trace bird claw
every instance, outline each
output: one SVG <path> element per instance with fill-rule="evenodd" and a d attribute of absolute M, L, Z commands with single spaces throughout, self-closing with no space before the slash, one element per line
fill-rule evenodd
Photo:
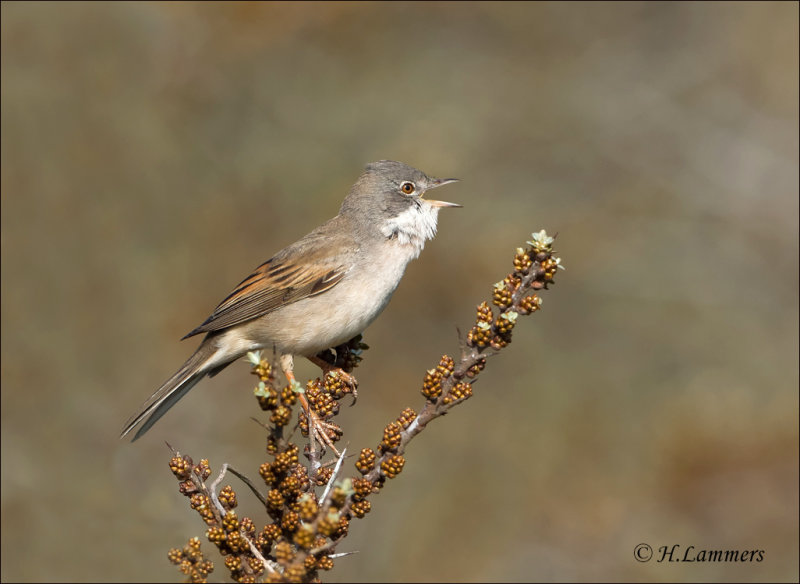
<path fill-rule="evenodd" d="M 321 445 L 323 452 L 326 446 L 331 448 L 338 457 L 340 454 L 334 445 L 331 435 L 340 436 L 342 432 L 341 428 L 337 425 L 321 420 L 316 413 L 309 409 L 306 413 L 307 417 L 309 430 L 309 435 Z"/>

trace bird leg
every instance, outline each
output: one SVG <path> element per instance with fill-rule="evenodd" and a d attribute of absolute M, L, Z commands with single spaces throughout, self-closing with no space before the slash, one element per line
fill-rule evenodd
<path fill-rule="evenodd" d="M 283 355 L 280 359 L 280 365 L 290 385 L 294 389 L 306 416 L 308 422 L 309 436 L 312 442 L 312 449 L 314 440 L 320 443 L 321 447 L 329 446 L 339 457 L 339 452 L 335 447 L 328 433 L 339 431 L 338 426 L 323 421 L 319 417 L 312 409 L 302 389 L 298 391 L 294 387 L 300 387 L 293 372 L 293 359 L 292 355 Z"/>

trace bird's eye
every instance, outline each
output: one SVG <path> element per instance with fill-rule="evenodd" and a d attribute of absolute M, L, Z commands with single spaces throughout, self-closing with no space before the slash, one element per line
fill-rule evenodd
<path fill-rule="evenodd" d="M 401 191 L 405 194 L 411 194 L 415 191 L 415 187 L 413 183 L 411 182 L 404 182 L 401 186 Z"/>

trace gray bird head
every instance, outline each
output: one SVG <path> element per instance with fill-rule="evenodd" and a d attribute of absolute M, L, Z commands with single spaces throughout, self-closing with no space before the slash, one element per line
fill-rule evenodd
<path fill-rule="evenodd" d="M 381 218 L 386 219 L 396 217 L 411 208 L 431 210 L 436 214 L 441 207 L 458 207 L 462 205 L 441 201 L 425 199 L 422 197 L 428 190 L 458 181 L 454 178 L 440 179 L 430 177 L 421 171 L 401 162 L 386 160 L 381 160 L 367 165 L 364 172 L 353 186 L 343 203 L 340 213 L 354 213 L 365 214 L 376 219 Z"/>
<path fill-rule="evenodd" d="M 382 236 L 403 245 L 408 244 L 415 248 L 415 258 L 423 248 L 425 242 L 435 236 L 439 209 L 447 207 L 461 207 L 458 204 L 422 198 L 426 191 L 457 181 L 457 179 L 439 179 L 430 177 L 420 171 L 401 162 L 383 160 L 367 165 L 365 171 L 353 186 L 341 207 L 340 215 L 348 217 L 365 236 Z"/>

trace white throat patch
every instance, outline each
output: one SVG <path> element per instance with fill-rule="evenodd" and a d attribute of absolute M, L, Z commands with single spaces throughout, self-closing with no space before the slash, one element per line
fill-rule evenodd
<path fill-rule="evenodd" d="M 414 258 L 418 257 L 424 247 L 425 242 L 435 236 L 437 227 L 438 208 L 430 206 L 426 201 L 421 201 L 406 210 L 396 217 L 388 220 L 381 228 L 381 232 L 389 239 L 395 239 L 400 245 L 412 245 L 415 249 Z"/>

